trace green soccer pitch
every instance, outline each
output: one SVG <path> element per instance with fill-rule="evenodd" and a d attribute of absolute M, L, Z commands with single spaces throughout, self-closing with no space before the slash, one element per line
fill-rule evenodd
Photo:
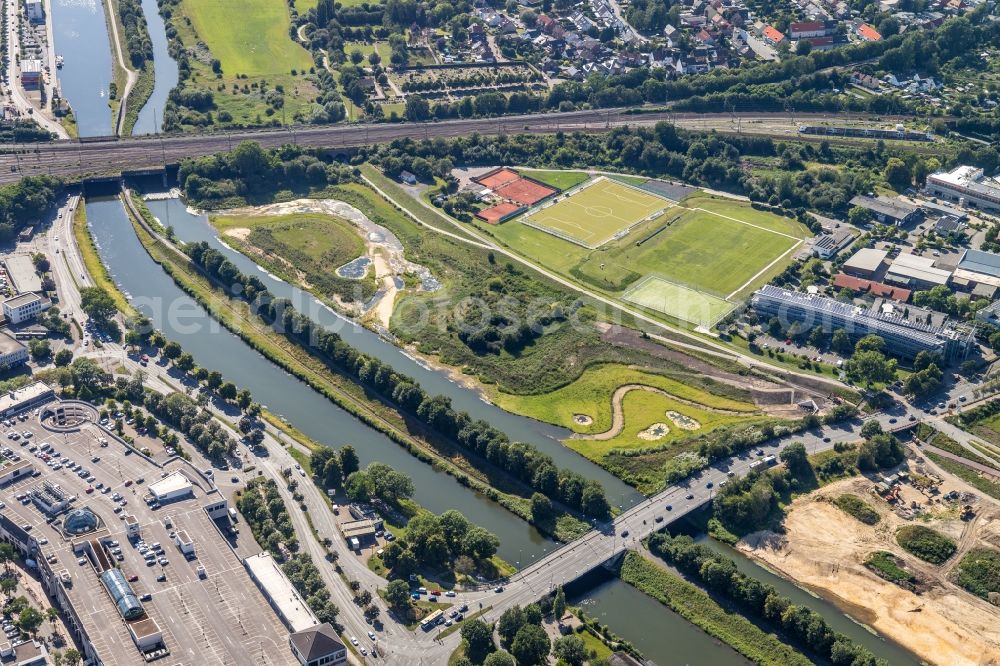
<path fill-rule="evenodd" d="M 659 215 L 673 204 L 665 199 L 621 183 L 601 177 L 580 189 L 538 209 L 522 219 L 523 223 L 587 248 L 597 248 L 646 220 Z"/>

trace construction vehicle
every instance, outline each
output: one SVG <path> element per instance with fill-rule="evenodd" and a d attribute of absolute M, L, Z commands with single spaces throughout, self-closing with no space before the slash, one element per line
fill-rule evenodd
<path fill-rule="evenodd" d="M 960 515 L 961 520 L 968 520 L 972 519 L 975 515 L 972 505 L 963 505 Z"/>

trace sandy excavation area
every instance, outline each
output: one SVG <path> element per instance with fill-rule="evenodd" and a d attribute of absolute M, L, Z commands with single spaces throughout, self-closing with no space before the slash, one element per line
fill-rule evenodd
<path fill-rule="evenodd" d="M 949 582 L 948 575 L 969 548 L 985 545 L 1000 549 L 1000 510 L 995 503 L 978 502 L 975 519 L 965 523 L 943 508 L 930 521 L 906 521 L 890 511 L 888 505 L 868 495 L 872 482 L 861 477 L 837 482 L 794 502 L 785 520 L 786 535 L 765 532 L 748 535 L 737 547 L 836 604 L 846 612 L 916 653 L 929 663 L 951 666 L 1000 664 L 1000 609 Z M 921 561 L 900 548 L 893 537 L 898 526 L 915 523 L 934 528 L 956 539 L 959 551 L 940 567 Z M 880 578 L 864 567 L 863 560 L 874 550 L 887 550 L 901 557 L 907 569 L 915 573 L 924 584 L 917 595 Z M 846 492 L 856 494 L 878 510 L 883 519 L 872 527 L 853 519 L 827 500 Z"/>

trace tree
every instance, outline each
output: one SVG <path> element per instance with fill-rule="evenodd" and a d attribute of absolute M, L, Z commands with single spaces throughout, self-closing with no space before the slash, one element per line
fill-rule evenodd
<path fill-rule="evenodd" d="M 534 521 L 539 524 L 547 524 L 553 519 L 554 515 L 552 503 L 548 497 L 538 492 L 534 492 L 531 498 L 531 514 Z"/>
<path fill-rule="evenodd" d="M 878 383 L 884 384 L 895 380 L 896 361 L 887 359 L 882 353 L 875 351 L 864 351 L 854 354 L 850 360 L 844 365 L 848 374 L 857 380 L 865 382 L 869 386 Z"/>
<path fill-rule="evenodd" d="M 399 610 L 404 610 L 409 608 L 411 600 L 409 586 L 404 580 L 393 580 L 388 583 L 385 592 L 385 597 L 388 604 L 393 608 Z"/>
<path fill-rule="evenodd" d="M 483 662 L 487 655 L 494 650 L 491 628 L 482 621 L 477 619 L 466 621 L 462 626 L 461 633 L 462 637 L 466 643 L 466 653 L 472 662 L 477 664 Z"/>
<path fill-rule="evenodd" d="M 236 401 L 238 405 L 242 410 L 246 410 L 250 406 L 252 402 L 252 396 L 249 390 L 243 389 L 237 393 L 236 397 Z"/>
<path fill-rule="evenodd" d="M 797 477 L 803 476 L 811 470 L 807 452 L 803 443 L 799 442 L 793 442 L 783 449 L 780 454 L 781 461 L 785 463 L 790 472 Z"/>
<path fill-rule="evenodd" d="M 831 339 L 831 349 L 838 354 L 842 356 L 846 356 L 850 354 L 853 348 L 849 336 L 843 328 L 835 330 Z"/>
<path fill-rule="evenodd" d="M 462 551 L 467 555 L 478 561 L 482 561 L 487 560 L 495 554 L 499 545 L 499 539 L 493 534 L 484 528 L 478 526 L 474 526 L 468 530 L 462 541 Z"/>
<path fill-rule="evenodd" d="M 419 95 L 411 95 L 406 99 L 405 110 L 406 118 L 411 121 L 422 121 L 430 118 L 430 107 L 428 101 Z"/>
<path fill-rule="evenodd" d="M 519 666 L 534 666 L 546 663 L 546 658 L 550 651 L 550 640 L 542 627 L 532 624 L 526 624 L 519 629 L 511 645 L 511 651 Z"/>
<path fill-rule="evenodd" d="M 94 320 L 100 326 L 104 326 L 118 312 L 113 299 L 103 288 L 97 287 L 84 287 L 80 289 L 81 306 L 85 313 Z"/>
<path fill-rule="evenodd" d="M 560 586 L 556 591 L 553 601 L 553 615 L 557 622 L 564 616 L 566 609 L 566 597 L 563 588 Z"/>
<path fill-rule="evenodd" d="M 177 359 L 182 353 L 182 349 L 178 342 L 172 341 L 168 341 L 163 347 L 162 352 L 165 357 L 172 360 Z"/>
<path fill-rule="evenodd" d="M 342 473 L 345 477 L 350 475 L 360 469 L 358 456 L 354 448 L 350 445 L 345 445 L 340 451 L 339 456 Z"/>
<path fill-rule="evenodd" d="M 65 348 L 60 350 L 55 355 L 54 360 L 56 367 L 64 367 L 70 364 L 73 358 L 73 354 L 71 350 Z"/>
<path fill-rule="evenodd" d="M 885 342 L 883 338 L 877 335 L 867 335 L 858 340 L 859 341 L 855 344 L 854 351 L 856 353 L 870 351 L 883 352 L 885 347 Z"/>
<path fill-rule="evenodd" d="M 582 666 L 588 657 L 588 653 L 583 639 L 576 635 L 571 634 L 560 638 L 556 640 L 553 646 L 552 651 L 555 656 L 571 666 Z"/>
<path fill-rule="evenodd" d="M 8 601 L 12 598 L 16 591 L 17 587 L 17 579 L 12 576 L 6 576 L 0 580 L 0 592 L 2 592 Z"/>
<path fill-rule="evenodd" d="M 58 610 L 53 607 L 48 607 L 46 610 L 46 617 L 50 624 L 53 633 L 55 633 L 56 625 L 56 621 L 59 616 Z"/>
<path fill-rule="evenodd" d="M 374 622 L 379 616 L 381 612 L 377 606 L 373 605 L 370 605 L 365 608 L 364 612 L 364 616 L 366 620 L 370 622 Z"/>
<path fill-rule="evenodd" d="M 483 666 L 515 666 L 514 658 L 510 654 L 500 651 L 496 651 L 487 656 L 483 663 Z"/>
<path fill-rule="evenodd" d="M 869 439 L 883 432 L 883 429 L 880 423 L 876 419 L 872 419 L 865 422 L 862 426 L 860 433 L 863 438 Z"/>
<path fill-rule="evenodd" d="M 218 395 L 223 399 L 228 401 L 236 398 L 238 390 L 235 384 L 227 381 L 221 384 L 218 389 Z"/>
<path fill-rule="evenodd" d="M 51 354 L 51 349 L 49 341 L 45 339 L 32 339 L 29 343 L 29 350 L 33 359 L 37 362 L 43 360 L 48 359 Z"/>
<path fill-rule="evenodd" d="M 17 627 L 30 635 L 34 636 L 40 626 L 44 621 L 44 616 L 38 610 L 30 606 L 20 613 L 16 623 Z"/>
<path fill-rule="evenodd" d="M 888 160 L 883 174 L 886 181 L 892 188 L 899 192 L 906 190 L 912 183 L 912 175 L 910 170 L 905 163 L 901 159 L 893 157 Z"/>
<path fill-rule="evenodd" d="M 65 663 L 69 666 L 75 666 L 81 662 L 82 657 L 78 650 L 71 648 L 66 650 L 63 656 Z"/>
<path fill-rule="evenodd" d="M 174 366 L 180 370 L 187 372 L 191 371 L 195 365 L 193 356 L 187 352 L 182 352 L 174 361 Z"/>
<path fill-rule="evenodd" d="M 220 372 L 215 370 L 208 372 L 207 381 L 207 385 L 209 389 L 214 390 L 218 389 L 223 383 L 223 378 Z"/>
<path fill-rule="evenodd" d="M 504 611 L 499 620 L 497 627 L 497 631 L 506 644 L 510 644 L 519 630 L 525 623 L 524 613 L 522 608 L 518 604 Z"/>
<path fill-rule="evenodd" d="M 849 223 L 855 226 L 864 226 L 870 222 L 873 218 L 871 211 L 869 209 L 859 206 L 853 206 L 848 212 L 848 219 Z"/>

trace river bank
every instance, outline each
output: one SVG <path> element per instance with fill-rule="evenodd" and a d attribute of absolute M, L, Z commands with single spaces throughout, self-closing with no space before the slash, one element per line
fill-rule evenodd
<path fill-rule="evenodd" d="M 815 493 L 795 500 L 784 521 L 785 534 L 754 533 L 737 544 L 739 550 L 779 572 L 784 576 L 822 596 L 882 634 L 932 663 L 955 665 L 983 665 L 1000 663 L 1000 636 L 996 631 L 996 608 L 953 585 L 947 578 L 950 568 L 962 555 L 957 553 L 944 567 L 933 567 L 909 555 L 897 545 L 893 536 L 897 527 L 909 523 L 881 507 L 877 507 L 882 518 L 874 527 L 856 521 L 827 500 L 846 492 L 864 496 L 871 482 L 861 478 L 853 478 L 831 484 Z M 918 594 L 879 578 L 862 564 L 870 553 L 879 550 L 889 551 L 905 562 L 908 570 L 916 571 L 927 588 Z M 980 540 L 996 542 L 1000 537 L 1000 510 L 981 503 L 981 515 L 972 525 L 953 520 L 935 521 L 935 530 L 942 526 L 956 532 L 966 547 Z"/>

